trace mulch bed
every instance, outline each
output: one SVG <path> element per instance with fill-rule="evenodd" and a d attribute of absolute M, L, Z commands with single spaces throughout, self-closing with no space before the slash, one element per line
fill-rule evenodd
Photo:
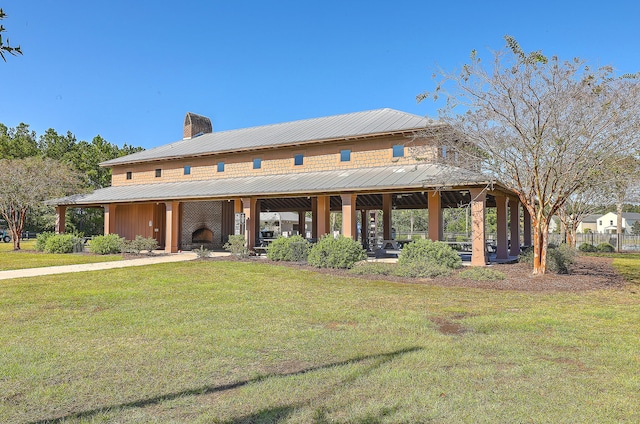
<path fill-rule="evenodd" d="M 610 289 L 621 289 L 627 286 L 626 282 L 613 268 L 611 258 L 590 256 L 579 256 L 571 268 L 569 274 L 561 275 L 550 273 L 540 276 L 534 276 L 529 265 L 520 263 L 492 265 L 493 268 L 501 272 L 507 277 L 503 280 L 489 281 L 475 281 L 458 277 L 458 271 L 447 277 L 440 277 L 431 279 L 373 275 L 367 276 L 354 275 L 347 270 L 321 269 L 306 265 L 282 262 L 272 262 L 262 258 L 250 258 L 244 260 L 276 264 L 330 275 L 354 278 L 359 278 L 372 281 L 380 280 L 411 284 L 424 284 L 448 287 L 487 288 L 488 289 L 526 291 L 535 292 L 580 291 Z M 233 257 L 224 257 L 212 260 L 240 260 Z"/>

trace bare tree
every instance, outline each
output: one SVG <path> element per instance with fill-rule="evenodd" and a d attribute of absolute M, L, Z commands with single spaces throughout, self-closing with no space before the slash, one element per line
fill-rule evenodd
<path fill-rule="evenodd" d="M 20 239 L 24 226 L 26 216 L 29 210 L 41 205 L 45 200 L 75 192 L 80 187 L 80 178 L 63 163 L 55 160 L 36 157 L 30 157 L 23 159 L 0 159 L 0 214 L 7 222 L 13 240 L 14 250 L 20 250 Z"/>
<path fill-rule="evenodd" d="M 566 231 L 567 241 L 568 245 L 574 248 L 576 247 L 577 231 L 579 225 L 588 215 L 592 214 L 604 205 L 608 204 L 610 200 L 610 196 L 606 186 L 603 184 L 594 184 L 578 190 L 566 199 L 565 204 L 557 211 L 557 216 Z"/>
<path fill-rule="evenodd" d="M 640 164 L 637 158 L 630 155 L 617 159 L 608 169 L 606 177 L 610 183 L 608 187 L 612 198 L 615 200 L 617 217 L 616 228 L 616 252 L 622 251 L 622 232 L 623 234 L 622 224 L 623 204 L 628 201 L 633 195 L 632 191 L 635 189 L 640 181 Z"/>
<path fill-rule="evenodd" d="M 459 72 L 440 71 L 435 74 L 436 90 L 418 95 L 418 100 L 446 98 L 446 104 L 440 111 L 440 118 L 465 140 L 471 143 L 472 148 L 465 148 L 461 142 L 457 144 L 458 155 L 467 155 L 463 162 L 477 162 L 481 169 L 515 192 L 531 217 L 534 234 L 534 274 L 545 274 L 550 220 L 573 194 L 587 186 L 605 171 L 604 167 L 615 158 L 639 151 L 636 135 L 639 127 L 640 107 L 640 86 L 637 75 L 616 76 L 611 67 L 590 68 L 581 58 L 563 62 L 556 57 L 548 58 L 538 51 L 526 54 L 514 39 L 506 36 L 507 49 L 494 53 L 491 65 L 485 65 L 474 50 L 469 61 Z M 425 135 L 435 137 L 438 131 Z"/>
<path fill-rule="evenodd" d="M 19 54 L 22 55 L 22 52 L 20 46 L 12 47 L 9 42 L 9 39 L 3 40 L 1 34 L 0 35 L 0 57 L 6 62 L 5 52 L 14 56 Z M 6 17 L 6 13 L 0 7 L 0 21 Z M 0 24 L 0 33 L 5 32 L 5 28 Z"/>

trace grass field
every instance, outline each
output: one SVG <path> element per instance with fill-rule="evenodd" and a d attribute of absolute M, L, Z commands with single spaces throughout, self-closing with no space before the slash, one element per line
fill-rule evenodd
<path fill-rule="evenodd" d="M 470 423 L 541 422 L 601 423 L 640 422 L 640 287 L 631 284 L 627 289 L 576 293 L 539 293 L 446 288 L 335 277 L 266 264 L 213 261 L 197 261 L 96 272 L 2 281 L 0 291 L 0 422 L 117 423 L 167 422 L 224 423 L 282 422 L 349 423 L 466 422 Z M 629 277 L 640 274 L 640 259 L 632 258 L 633 263 L 621 265 Z"/>
<path fill-rule="evenodd" d="M 123 259 L 122 255 L 96 255 L 74 254 L 52 254 L 38 253 L 34 251 L 35 240 L 29 240 L 25 241 L 21 241 L 21 251 L 13 251 L 13 243 L 0 243 L 0 271 L 53 266 L 115 261 Z"/>

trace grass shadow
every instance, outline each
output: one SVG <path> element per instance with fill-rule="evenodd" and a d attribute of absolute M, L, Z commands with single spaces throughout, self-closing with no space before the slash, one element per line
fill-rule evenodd
<path fill-rule="evenodd" d="M 411 347 L 387 353 L 359 356 L 348 360 L 321 365 L 286 373 L 265 374 L 254 378 L 224 385 L 214 386 L 206 386 L 162 395 L 115 405 L 111 405 L 84 411 L 75 412 L 59 417 L 33 421 L 28 424 L 58 424 L 70 419 L 86 419 L 110 411 L 119 409 L 142 408 L 158 404 L 186 396 L 196 396 L 222 392 L 235 389 L 270 378 L 278 378 L 295 376 L 322 370 L 370 361 L 375 361 L 375 364 L 369 367 L 364 371 L 348 379 L 345 383 L 349 383 L 364 374 L 368 373 L 399 356 L 422 350 L 422 347 Z M 256 422 L 277 422 L 287 417 L 298 406 L 294 405 L 284 406 L 262 411 L 250 416 L 243 417 L 229 422 L 230 424 Z"/>

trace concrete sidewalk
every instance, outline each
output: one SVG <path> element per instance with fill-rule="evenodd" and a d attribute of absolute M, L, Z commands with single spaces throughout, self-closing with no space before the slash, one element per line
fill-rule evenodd
<path fill-rule="evenodd" d="M 127 259 L 119 261 L 104 262 L 59 266 L 33 268 L 14 270 L 0 271 L 0 280 L 16 278 L 30 277 L 75 272 L 79 272 L 101 270 L 139 266 L 161 263 L 190 261 L 197 258 L 196 254 L 192 252 L 175 253 L 177 254 L 149 256 L 133 259 Z M 228 256 L 229 252 L 211 252 L 210 256 Z"/>

